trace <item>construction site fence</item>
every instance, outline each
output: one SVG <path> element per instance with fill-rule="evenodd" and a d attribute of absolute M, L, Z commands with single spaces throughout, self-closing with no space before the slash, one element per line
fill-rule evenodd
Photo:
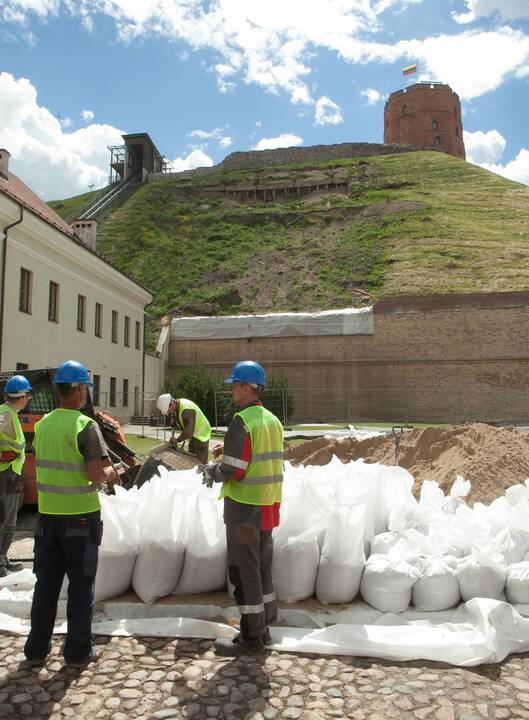
<path fill-rule="evenodd" d="M 437 388 L 409 387 L 282 388 L 269 390 L 263 399 L 266 406 L 287 426 L 294 424 L 329 423 L 349 424 L 362 423 L 388 423 L 395 424 L 483 422 L 501 424 L 529 425 L 529 389 L 519 388 L 485 388 L 482 392 L 458 393 Z M 163 427 L 169 420 L 157 410 L 156 402 L 159 393 L 120 393 L 100 392 L 94 403 L 95 410 L 106 410 L 119 418 L 135 419 L 153 427 Z M 215 427 L 227 427 L 233 410 L 230 390 L 215 392 L 214 407 L 208 409 L 209 419 Z"/>

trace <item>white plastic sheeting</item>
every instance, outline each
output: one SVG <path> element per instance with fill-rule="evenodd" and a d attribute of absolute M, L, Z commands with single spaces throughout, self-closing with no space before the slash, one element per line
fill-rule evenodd
<path fill-rule="evenodd" d="M 366 308 L 349 308 L 309 313 L 273 313 L 258 315 L 221 316 L 209 317 L 191 317 L 173 318 L 171 322 L 170 337 L 188 339 L 219 339 L 302 336 L 374 334 L 373 307 Z M 164 343 L 168 332 L 163 328 L 164 338 L 160 337 L 160 347 Z"/>

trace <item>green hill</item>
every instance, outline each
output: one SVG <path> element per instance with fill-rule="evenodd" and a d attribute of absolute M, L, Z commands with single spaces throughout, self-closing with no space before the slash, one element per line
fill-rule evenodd
<path fill-rule="evenodd" d="M 96 190 L 82 194 L 63 200 L 53 200 L 48 202 L 48 204 L 61 218 L 65 219 L 76 212 L 81 206 L 88 202 L 91 197 L 96 195 L 99 191 Z"/>
<path fill-rule="evenodd" d="M 225 314 L 264 311 L 327 309 L 361 303 L 355 287 L 379 297 L 389 295 L 518 290 L 529 288 L 529 188 L 437 151 L 412 153 L 291 166 L 274 166 L 261 171 L 214 172 L 144 184 L 125 204 L 105 218 L 98 228 L 98 249 L 111 260 L 153 289 L 156 297 L 149 313 L 156 318 L 172 310 L 187 314 Z M 267 200 L 253 199 L 266 191 Z"/>

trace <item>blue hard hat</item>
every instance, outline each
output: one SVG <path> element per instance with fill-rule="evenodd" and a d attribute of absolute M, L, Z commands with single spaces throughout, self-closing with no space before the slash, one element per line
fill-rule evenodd
<path fill-rule="evenodd" d="M 32 388 L 27 378 L 21 375 L 15 375 L 7 381 L 4 390 L 6 394 L 16 397 L 23 396 L 32 390 Z"/>
<path fill-rule="evenodd" d="M 69 360 L 61 364 L 57 369 L 53 382 L 56 384 L 68 384 L 73 386 L 77 384 L 83 384 L 92 388 L 93 384 L 90 379 L 89 373 L 85 366 L 78 362 L 73 360 Z"/>
<path fill-rule="evenodd" d="M 266 386 L 266 375 L 263 367 L 259 363 L 248 360 L 236 363 L 233 368 L 230 377 L 223 381 L 228 384 L 230 384 L 235 381 L 262 386 Z"/>

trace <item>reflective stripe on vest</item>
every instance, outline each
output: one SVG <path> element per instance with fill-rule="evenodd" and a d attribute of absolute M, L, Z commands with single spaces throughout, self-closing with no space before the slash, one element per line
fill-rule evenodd
<path fill-rule="evenodd" d="M 197 404 L 192 401 L 185 398 L 179 398 L 179 404 L 178 417 L 180 425 L 183 428 L 184 427 L 182 417 L 183 412 L 189 410 L 195 412 L 195 425 L 192 437 L 202 442 L 208 442 L 211 436 L 211 427 L 209 422 L 206 417 Z"/>
<path fill-rule="evenodd" d="M 34 444 L 36 456 L 36 469 L 39 512 L 44 514 L 61 515 L 80 514 L 94 512 L 100 509 L 97 485 L 90 482 L 83 457 L 78 448 L 77 437 L 93 420 L 77 411 L 59 408 L 44 416 L 35 426 Z"/>
<path fill-rule="evenodd" d="M 271 505 L 281 501 L 281 496 L 283 476 L 283 428 L 278 418 L 261 405 L 253 405 L 235 414 L 241 418 L 251 437 L 252 453 L 245 476 L 240 480 L 230 480 L 224 483 L 221 492 L 221 497 L 228 497 L 238 502 L 260 506 Z M 233 465 L 233 458 L 222 459 Z"/>
<path fill-rule="evenodd" d="M 22 470 L 25 460 L 25 438 L 17 412 L 13 407 L 6 403 L 0 405 L 0 413 L 8 413 L 11 418 L 13 427 L 15 434 L 14 438 L 0 431 L 0 452 L 12 452 L 16 455 L 15 459 L 4 462 L 0 462 L 0 471 L 4 471 L 10 468 L 18 475 L 22 475 Z"/>

